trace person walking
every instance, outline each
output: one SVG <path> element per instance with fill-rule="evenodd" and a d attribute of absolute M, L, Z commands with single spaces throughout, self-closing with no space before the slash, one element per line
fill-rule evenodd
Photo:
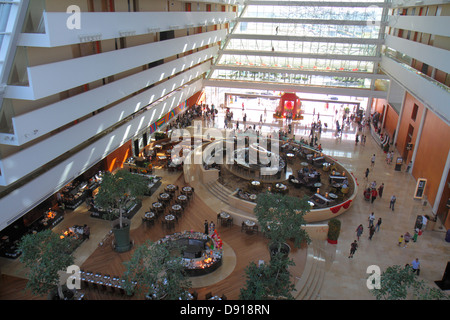
<path fill-rule="evenodd" d="M 356 232 L 357 239 L 359 242 L 360 238 L 360 237 L 363 233 L 363 225 L 361 224 L 357 227 Z"/>
<path fill-rule="evenodd" d="M 390 207 L 388 208 L 392 209 L 393 212 L 394 210 L 394 206 L 396 201 L 396 197 L 394 194 L 391 198 L 390 203 Z"/>
<path fill-rule="evenodd" d="M 369 230 L 369 240 L 372 240 L 372 238 L 375 232 L 375 227 L 372 225 Z"/>
<path fill-rule="evenodd" d="M 377 192 L 376 188 L 373 188 L 371 192 L 371 203 L 375 202 L 374 201 L 377 197 L 378 192 Z"/>
<path fill-rule="evenodd" d="M 371 167 L 373 168 L 375 164 L 375 161 L 376 157 L 374 153 L 371 158 Z"/>
<path fill-rule="evenodd" d="M 365 172 L 365 179 L 368 180 L 368 176 L 370 171 L 368 167 Z"/>
<path fill-rule="evenodd" d="M 398 246 L 401 247 L 404 240 L 403 235 L 400 235 L 400 236 L 398 240 Z"/>
<path fill-rule="evenodd" d="M 375 231 L 378 232 L 380 228 L 382 222 L 382 218 L 380 217 L 377 222 L 376 226 L 375 227 Z"/>
<path fill-rule="evenodd" d="M 418 277 L 420 273 L 420 262 L 418 258 L 416 258 L 416 259 L 412 261 L 412 269 L 413 273 L 416 273 Z"/>
<path fill-rule="evenodd" d="M 369 219 L 369 224 L 368 228 L 371 228 L 373 225 L 375 219 L 374 212 L 372 212 L 369 216 L 368 221 Z"/>
<path fill-rule="evenodd" d="M 402 247 L 406 248 L 407 247 L 409 242 L 411 239 L 411 234 L 410 236 L 409 232 L 406 232 L 404 236 L 404 246 Z"/>
<path fill-rule="evenodd" d="M 379 186 L 378 190 L 378 194 L 380 199 L 382 198 L 382 196 L 384 188 L 384 183 L 383 183 Z"/>
<path fill-rule="evenodd" d="M 355 239 L 353 243 L 351 243 L 350 254 L 348 258 L 353 258 L 353 256 L 356 251 L 358 247 L 357 241 Z"/>

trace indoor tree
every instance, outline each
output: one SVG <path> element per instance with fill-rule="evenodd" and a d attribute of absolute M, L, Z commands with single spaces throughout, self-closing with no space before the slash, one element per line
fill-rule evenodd
<path fill-rule="evenodd" d="M 150 299 L 158 299 L 175 300 L 187 298 L 188 290 L 191 286 L 191 283 L 187 277 L 182 259 L 181 247 L 175 245 L 170 242 L 155 243 L 149 240 L 143 244 L 136 248 L 130 260 L 125 262 L 126 270 L 122 278 L 125 282 L 125 289 L 128 294 L 141 293 Z"/>
<path fill-rule="evenodd" d="M 292 277 L 289 271 L 289 266 L 293 266 L 294 262 L 286 256 L 277 254 L 267 263 L 258 265 L 254 262 L 252 262 L 246 267 L 245 272 L 247 278 L 245 287 L 241 289 L 239 298 L 242 300 L 293 300 L 292 292 L 296 289 L 294 283 L 291 281 Z"/>
<path fill-rule="evenodd" d="M 68 267 L 74 263 L 74 258 L 72 254 L 72 245 L 69 237 L 61 237 L 49 229 L 43 231 L 23 236 L 19 242 L 18 249 L 21 253 L 20 260 L 25 266 L 29 268 L 28 281 L 26 287 L 35 295 L 39 295 L 47 294 L 56 287 L 57 288 L 58 296 L 61 300 L 65 298 L 63 287 L 60 282 L 60 277 L 59 272 L 66 272 Z"/>
<path fill-rule="evenodd" d="M 115 245 L 117 251 L 126 251 L 130 249 L 131 245 L 129 233 L 129 225 L 124 218 L 124 214 L 127 204 L 130 200 L 134 200 L 144 196 L 148 189 L 148 180 L 144 177 L 140 175 L 134 174 L 126 170 L 122 169 L 114 173 L 107 172 L 103 177 L 99 190 L 94 199 L 96 206 L 103 208 L 109 212 L 114 217 L 118 218 L 118 222 L 113 225 L 113 229 L 115 237 Z"/>
<path fill-rule="evenodd" d="M 267 192 L 258 196 L 257 203 L 254 209 L 255 214 L 259 224 L 264 232 L 270 240 L 271 253 L 279 252 L 287 245 L 285 241 L 292 239 L 296 248 L 300 248 L 303 243 L 310 243 L 310 239 L 308 233 L 302 228 L 306 223 L 303 216 L 310 211 L 310 206 L 307 197 L 301 198 L 275 193 Z"/>
<path fill-rule="evenodd" d="M 371 293 L 375 296 L 377 300 L 402 300 L 407 299 L 430 300 L 448 300 L 449 296 L 444 293 L 440 289 L 431 287 L 418 277 L 412 270 L 411 266 L 407 265 L 403 267 L 395 264 L 394 266 L 390 266 L 383 271 L 380 277 L 380 289 L 371 289 Z"/>

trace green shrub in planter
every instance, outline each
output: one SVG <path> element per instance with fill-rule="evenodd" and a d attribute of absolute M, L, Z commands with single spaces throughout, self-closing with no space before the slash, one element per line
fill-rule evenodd
<path fill-rule="evenodd" d="M 341 226 L 341 221 L 335 218 L 333 218 L 329 220 L 328 225 L 329 228 L 328 231 L 327 239 L 329 243 L 337 243 L 338 238 L 339 238 Z"/>

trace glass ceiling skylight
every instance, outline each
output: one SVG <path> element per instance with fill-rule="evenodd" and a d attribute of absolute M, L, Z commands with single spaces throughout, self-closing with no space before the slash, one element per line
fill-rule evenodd
<path fill-rule="evenodd" d="M 269 1 L 247 1 L 236 21 L 226 42 L 217 59 L 209 76 L 209 80 L 259 82 L 280 82 L 304 86 L 324 86 L 348 88 L 348 87 L 375 90 L 375 82 L 385 76 L 378 77 L 378 65 L 383 37 L 385 16 L 387 12 L 385 3 L 381 1 Z"/>

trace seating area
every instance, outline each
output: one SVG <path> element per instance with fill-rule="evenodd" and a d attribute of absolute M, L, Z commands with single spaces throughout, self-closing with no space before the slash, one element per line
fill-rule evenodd
<path fill-rule="evenodd" d="M 194 195 L 194 188 L 189 186 L 185 186 L 181 188 L 178 185 L 170 184 L 163 189 L 165 190 L 158 195 L 158 201 L 152 203 L 148 211 L 144 215 L 142 221 L 148 227 L 154 226 L 156 221 L 160 221 L 163 229 L 169 232 L 175 229 L 175 226 L 182 217 L 186 208 L 188 207 L 190 202 Z"/>
<path fill-rule="evenodd" d="M 96 290 L 103 293 L 118 294 L 123 296 L 127 295 L 127 294 L 124 288 L 124 284 L 125 280 L 118 276 L 113 276 L 106 274 L 96 273 L 89 271 L 80 270 L 80 275 L 81 285 L 82 289 L 92 290 Z"/>

